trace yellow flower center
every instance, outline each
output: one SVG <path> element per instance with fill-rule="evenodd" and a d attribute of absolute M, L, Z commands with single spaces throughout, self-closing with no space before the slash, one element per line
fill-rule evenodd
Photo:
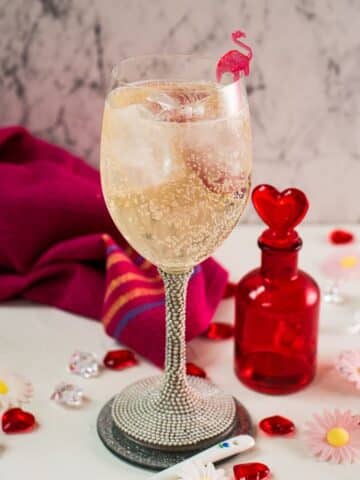
<path fill-rule="evenodd" d="M 342 268 L 346 269 L 350 269 L 355 267 L 358 263 L 358 258 L 354 255 L 347 255 L 349 256 L 345 256 L 340 259 L 340 264 Z"/>
<path fill-rule="evenodd" d="M 7 385 L 4 381 L 0 379 L 0 394 L 7 394 L 9 390 L 9 389 Z"/>
<path fill-rule="evenodd" d="M 336 447 L 341 447 L 347 445 L 350 439 L 349 433 L 343 428 L 341 427 L 335 427 L 330 430 L 327 433 L 326 437 L 327 441 L 331 446 Z"/>

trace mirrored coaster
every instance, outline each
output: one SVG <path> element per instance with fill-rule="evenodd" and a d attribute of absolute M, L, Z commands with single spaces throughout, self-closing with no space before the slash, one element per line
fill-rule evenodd
<path fill-rule="evenodd" d="M 191 449 L 179 450 L 173 447 L 169 450 L 156 448 L 139 443 L 125 434 L 118 428 L 113 419 L 112 410 L 114 401 L 116 396 L 103 406 L 98 417 L 97 426 L 98 433 L 100 438 L 104 444 L 114 455 L 126 461 L 136 465 L 154 470 L 162 470 L 180 462 L 198 453 L 204 449 L 216 444 L 228 438 L 242 434 L 252 434 L 252 426 L 250 417 L 247 411 L 241 403 L 234 398 L 236 409 L 236 414 L 233 423 L 229 429 L 220 436 L 192 446 Z"/>

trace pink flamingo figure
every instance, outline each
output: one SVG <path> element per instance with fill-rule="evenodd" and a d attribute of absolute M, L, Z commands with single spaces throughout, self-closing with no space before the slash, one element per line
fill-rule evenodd
<path fill-rule="evenodd" d="M 221 57 L 217 64 L 216 73 L 217 81 L 220 82 L 222 77 L 224 73 L 231 73 L 235 82 L 240 78 L 240 73 L 243 72 L 247 77 L 249 73 L 250 62 L 252 58 L 253 54 L 252 49 L 247 45 L 238 39 L 246 37 L 245 33 L 239 30 L 232 33 L 232 40 L 246 51 L 246 53 L 242 53 L 241 51 L 237 50 L 231 50 L 225 54 Z"/>

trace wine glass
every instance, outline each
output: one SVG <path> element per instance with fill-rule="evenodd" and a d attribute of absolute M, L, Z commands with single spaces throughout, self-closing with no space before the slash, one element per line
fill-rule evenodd
<path fill-rule="evenodd" d="M 102 187 L 107 207 L 116 225 L 129 244 L 144 257 L 157 266 L 164 282 L 166 303 L 166 362 L 165 375 L 142 380 L 127 387 L 115 399 L 112 406 L 113 420 L 120 431 L 136 442 L 162 449 L 187 449 L 209 445 L 231 432 L 236 418 L 236 405 L 232 396 L 222 392 L 206 379 L 186 376 L 185 349 L 185 304 L 187 284 L 195 265 L 207 258 L 226 238 L 238 222 L 249 196 L 252 155 L 250 121 L 245 85 L 242 77 L 225 85 L 214 83 L 216 59 L 182 55 L 155 55 L 129 58 L 119 63 L 113 70 L 110 90 L 105 102 L 101 144 L 101 173 Z"/>

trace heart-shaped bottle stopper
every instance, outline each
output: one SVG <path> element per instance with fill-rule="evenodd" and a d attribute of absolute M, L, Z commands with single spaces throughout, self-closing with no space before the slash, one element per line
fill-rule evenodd
<path fill-rule="evenodd" d="M 308 211 L 309 205 L 307 197 L 301 190 L 294 188 L 289 188 L 281 192 L 271 185 L 259 185 L 254 190 L 252 194 L 252 202 L 258 214 L 264 222 L 268 225 L 269 229 L 261 236 L 261 241 L 272 246 L 288 247 L 301 241 L 294 229 L 303 219 Z"/>

